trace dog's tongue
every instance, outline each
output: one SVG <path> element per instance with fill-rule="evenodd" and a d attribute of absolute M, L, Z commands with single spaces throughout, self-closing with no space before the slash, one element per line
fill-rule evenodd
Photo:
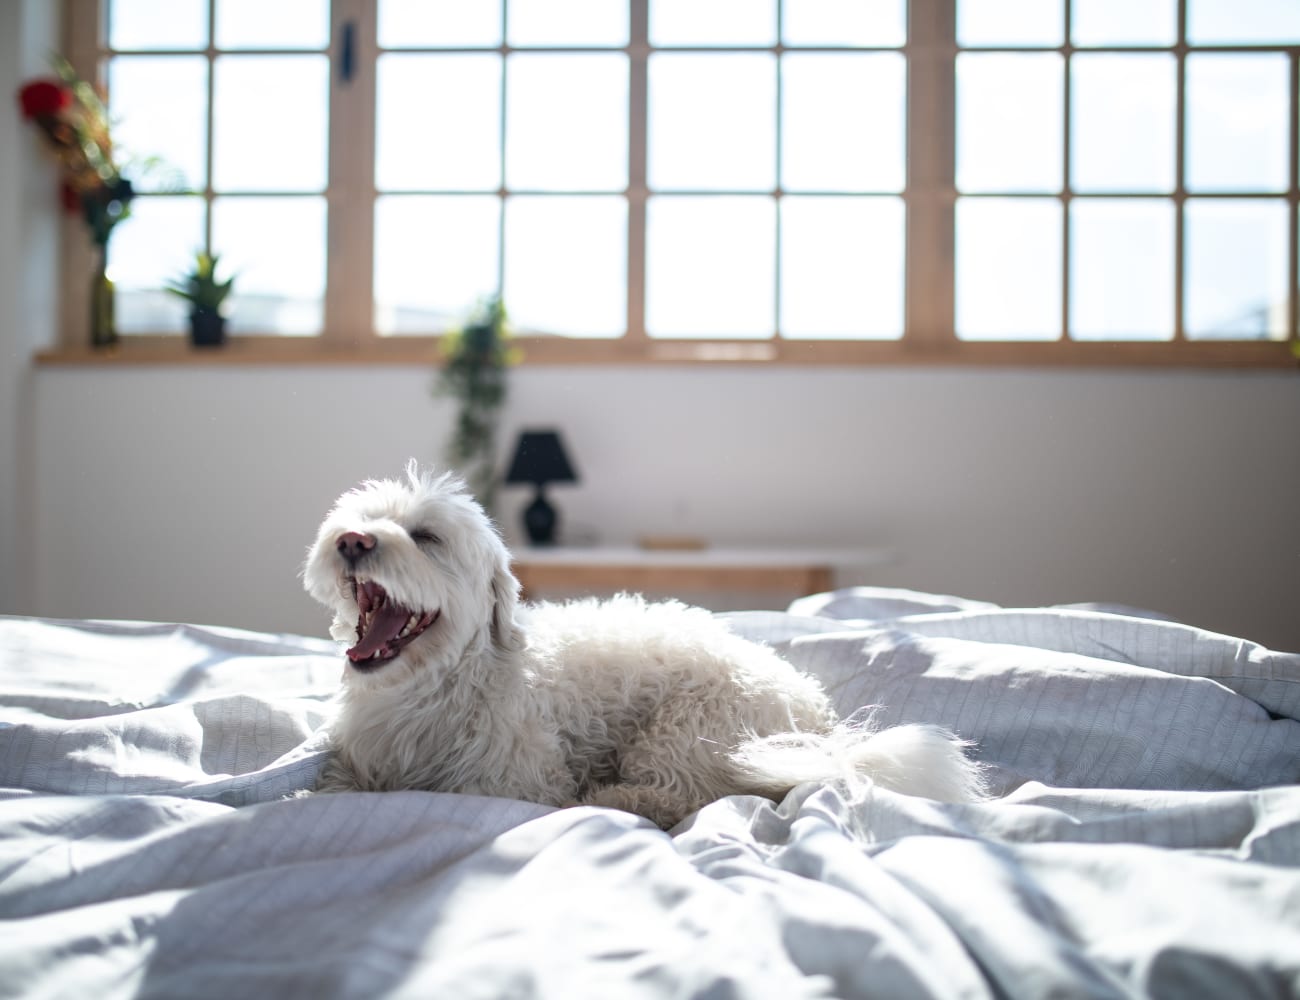
<path fill-rule="evenodd" d="M 373 614 L 369 628 L 354 647 L 347 651 L 347 656 L 355 663 L 369 658 L 395 639 L 412 613 L 394 602 L 389 601 Z"/>

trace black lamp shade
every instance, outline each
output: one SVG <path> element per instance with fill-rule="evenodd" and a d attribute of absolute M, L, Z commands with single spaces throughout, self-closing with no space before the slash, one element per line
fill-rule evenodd
<path fill-rule="evenodd" d="M 523 431 L 520 436 L 506 479 L 509 484 L 528 483 L 542 485 L 551 482 L 578 482 L 577 477 L 568 458 L 558 433 L 553 431 Z"/>
<path fill-rule="evenodd" d="M 550 482 L 577 482 L 577 477 L 566 454 L 558 433 L 551 431 L 526 431 L 521 433 L 506 479 L 509 484 L 532 483 L 537 487 L 535 499 L 523 512 L 524 527 L 533 545 L 552 545 L 555 541 L 558 514 L 544 496 L 544 485 Z"/>

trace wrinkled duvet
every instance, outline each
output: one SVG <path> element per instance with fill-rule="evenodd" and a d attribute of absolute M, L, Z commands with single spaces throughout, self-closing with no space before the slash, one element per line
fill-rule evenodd
<path fill-rule="evenodd" d="M 874 789 L 852 802 L 835 786 L 800 786 L 780 804 L 745 796 L 716 801 L 667 834 L 627 813 L 591 808 L 559 810 L 510 800 L 417 792 L 292 797 L 312 784 L 325 755 L 325 723 L 341 660 L 330 642 L 191 625 L 0 619 L 0 997 L 795 998 L 1300 997 L 1300 657 L 1122 608 L 1003 609 L 953 598 L 864 588 L 801 599 L 789 611 L 726 615 L 736 632 L 767 642 L 828 685 L 844 715 L 869 706 L 879 724 L 929 720 L 974 740 L 1000 796 L 987 804 L 954 807 Z"/>

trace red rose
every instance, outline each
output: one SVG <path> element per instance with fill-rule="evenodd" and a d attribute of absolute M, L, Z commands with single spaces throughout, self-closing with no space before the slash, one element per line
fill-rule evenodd
<path fill-rule="evenodd" d="M 72 101 L 71 91 L 54 79 L 39 79 L 24 85 L 20 90 L 18 95 L 24 119 L 30 119 L 55 115 L 70 105 Z"/>
<path fill-rule="evenodd" d="M 67 214 L 74 214 L 81 211 L 81 197 L 77 190 L 69 183 L 65 181 L 61 184 L 60 197 L 62 206 Z"/>

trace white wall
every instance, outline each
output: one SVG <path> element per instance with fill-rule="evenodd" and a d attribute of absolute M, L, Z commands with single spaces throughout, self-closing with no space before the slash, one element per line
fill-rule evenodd
<path fill-rule="evenodd" d="M 1300 649 L 1295 582 L 1300 561 L 1300 386 L 1292 373 L 1176 373 L 770 369 L 525 368 L 515 371 L 505 439 L 521 426 L 561 427 L 583 482 L 552 493 L 572 527 L 589 527 L 612 541 L 655 531 L 696 532 L 719 542 L 885 545 L 897 549 L 901 560 L 872 581 L 1018 604 L 1088 601 L 1127 602 L 1284 648 Z M 322 633 L 325 618 L 300 591 L 295 574 L 317 524 L 336 494 L 365 476 L 396 474 L 408 456 L 438 458 L 452 411 L 430 395 L 431 371 L 395 368 L 270 369 L 43 369 L 36 378 L 34 488 L 37 610 L 42 614 L 202 621 L 276 630 Z M 526 492 L 505 491 L 500 513 L 511 535 Z"/>
<path fill-rule="evenodd" d="M 56 321 L 54 267 L 57 254 L 57 218 L 50 210 L 56 191 L 56 172 L 42 159 L 29 126 L 22 123 L 13 96 L 26 78 L 49 72 L 43 55 L 57 48 L 59 5 L 45 0 L 0 0 L 0 611 L 29 611 L 32 607 L 30 570 L 34 557 L 29 531 L 30 511 L 24 507 L 31 495 L 20 480 L 30 466 L 32 387 L 30 359 L 36 347 L 53 342 Z"/>

